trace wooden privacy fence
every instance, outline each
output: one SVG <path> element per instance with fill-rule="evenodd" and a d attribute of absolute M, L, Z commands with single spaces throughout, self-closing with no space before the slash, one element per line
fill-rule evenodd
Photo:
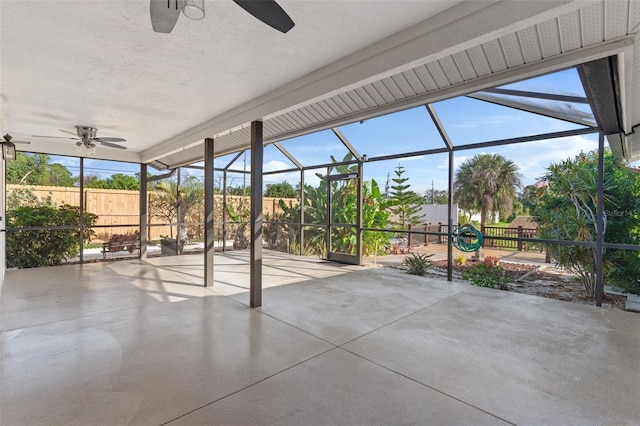
<path fill-rule="evenodd" d="M 139 191 L 90 188 L 84 188 L 84 210 L 96 214 L 98 219 L 94 230 L 100 240 L 107 240 L 111 234 L 124 234 L 136 231 L 139 224 Z M 7 196 L 20 189 L 28 190 L 41 201 L 49 196 L 55 205 L 68 204 L 74 206 L 80 206 L 80 189 L 75 187 L 35 186 L 7 184 Z M 150 211 L 148 239 L 159 239 L 161 235 L 175 235 L 176 228 L 174 224 L 172 233 L 170 225 L 158 218 L 153 217 Z M 272 217 L 283 213 L 279 205 L 280 198 L 267 197 L 263 199 L 263 217 Z M 242 196 L 227 196 L 227 203 L 242 214 L 243 207 L 248 211 L 250 204 L 250 198 Z M 218 213 L 215 220 L 222 221 L 221 214 L 222 210 L 223 196 L 216 193 L 214 197 L 214 205 Z M 285 202 L 290 208 L 298 203 L 296 199 L 284 198 Z M 202 217 L 202 213 L 193 215 L 197 218 Z M 204 208 L 202 204 L 200 211 Z"/>

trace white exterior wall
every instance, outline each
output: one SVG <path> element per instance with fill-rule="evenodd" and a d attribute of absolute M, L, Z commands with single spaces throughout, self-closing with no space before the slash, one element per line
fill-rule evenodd
<path fill-rule="evenodd" d="M 423 216 L 421 223 L 439 224 L 437 223 L 448 224 L 448 204 L 426 204 L 421 206 L 421 210 L 418 214 Z M 453 218 L 455 224 L 457 222 L 458 212 L 458 204 L 453 204 L 454 217 Z"/>

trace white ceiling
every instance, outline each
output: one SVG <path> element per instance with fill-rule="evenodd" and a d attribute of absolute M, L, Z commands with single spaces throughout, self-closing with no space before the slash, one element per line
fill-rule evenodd
<path fill-rule="evenodd" d="M 606 1 L 539 0 L 505 1 L 278 1 L 297 24 L 288 34 L 282 34 L 257 21 L 229 0 L 205 1 L 206 18 L 196 22 L 181 16 L 171 35 L 152 33 L 147 1 L 0 1 L 0 130 L 32 142 L 29 150 L 75 155 L 74 144 L 54 139 L 35 138 L 31 135 L 63 136 L 59 129 L 73 131 L 76 124 L 98 127 L 98 136 L 127 138 L 128 151 L 101 148 L 96 157 L 146 162 L 156 160 L 176 165 L 202 157 L 201 139 L 216 136 L 216 152 L 230 151 L 249 144 L 247 124 L 256 119 L 265 120 L 265 139 L 271 141 L 331 125 L 450 96 L 560 68 L 615 53 L 621 54 L 627 126 L 640 122 L 638 77 L 639 53 L 633 51 L 634 37 L 640 23 L 640 2 L 634 0 Z"/>

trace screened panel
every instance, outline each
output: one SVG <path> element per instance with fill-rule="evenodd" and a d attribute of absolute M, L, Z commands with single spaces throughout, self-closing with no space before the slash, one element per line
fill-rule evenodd
<path fill-rule="evenodd" d="M 466 97 L 459 97 L 435 103 L 433 105 L 445 128 L 454 146 L 505 139 L 515 138 L 584 128 L 584 126 L 508 107 Z"/>
<path fill-rule="evenodd" d="M 159 246 L 162 239 L 175 239 L 177 236 L 177 180 L 175 174 L 173 177 L 161 180 L 150 182 L 147 189 L 147 215 L 148 219 L 147 238 L 148 242 L 154 246 Z"/>
<path fill-rule="evenodd" d="M 471 224 L 483 232 L 485 249 L 538 252 L 545 251 L 544 245 L 517 239 L 541 238 L 574 241 L 581 237 L 573 231 L 562 231 L 562 226 L 571 222 L 570 194 L 560 189 L 572 185 L 567 178 L 576 165 L 583 164 L 585 154 L 597 150 L 597 135 L 587 135 L 509 145 L 491 148 L 459 151 L 455 153 L 455 187 L 454 200 L 459 204 L 458 221 L 462 224 Z M 545 256 L 538 254 L 538 258 L 543 261 Z M 596 179 L 590 181 L 590 185 L 595 185 Z M 595 163 L 589 163 L 589 167 L 593 168 Z"/>
<path fill-rule="evenodd" d="M 251 150 L 247 149 L 230 165 L 228 169 L 231 170 L 241 172 L 250 172 L 251 168 Z"/>
<path fill-rule="evenodd" d="M 586 97 L 586 95 L 577 71 L 575 68 L 568 69 L 508 84 L 498 87 L 500 88 L 544 93 L 551 94 L 556 94 L 581 97 Z"/>
<path fill-rule="evenodd" d="M 139 233 L 140 171 L 139 164 L 112 161 L 94 160 L 85 159 L 84 172 L 84 181 L 85 195 L 84 205 L 87 212 L 94 214 L 98 217 L 95 229 L 96 242 L 110 244 L 102 247 L 110 259 L 122 254 L 128 250 L 111 250 L 111 245 L 115 248 L 124 246 L 119 242 L 128 242 L 139 241 L 140 237 Z"/>
<path fill-rule="evenodd" d="M 318 225 L 319 226 L 303 226 L 304 233 L 303 240 L 302 254 L 306 256 L 316 256 L 320 258 L 326 258 L 327 254 L 326 251 L 327 243 L 326 236 L 327 238 L 326 227 Z"/>
<path fill-rule="evenodd" d="M 370 159 L 377 157 L 396 154 L 407 153 L 445 147 L 444 142 L 433 122 L 425 106 L 418 107 L 339 127 L 340 130 L 361 156 L 365 155 Z"/>
<path fill-rule="evenodd" d="M 351 227 L 336 226 L 331 228 L 331 245 L 330 249 L 331 253 L 337 253 L 355 256 L 357 247 L 356 243 L 357 231 L 355 228 Z"/>
<path fill-rule="evenodd" d="M 239 152 L 234 152 L 236 153 L 233 153 L 221 156 L 218 156 L 214 158 L 214 168 L 219 169 L 223 169 L 228 167 L 228 166 L 233 164 L 236 160 L 235 160 L 238 155 L 243 156 L 243 154 Z"/>
<path fill-rule="evenodd" d="M 310 167 L 321 164 L 328 164 L 337 161 L 342 161 L 349 152 L 345 146 L 335 134 L 330 130 L 326 130 L 294 138 L 280 142 L 281 146 L 285 148 L 290 153 L 305 167 Z"/>
<path fill-rule="evenodd" d="M 484 92 L 478 92 L 470 95 L 470 97 L 485 101 L 507 106 L 522 110 L 576 123 L 581 125 L 594 127 L 598 125 L 588 104 L 575 102 L 570 102 L 536 98 L 534 93 L 530 96 L 517 96 L 500 93 Z"/>
<path fill-rule="evenodd" d="M 78 158 L 19 152 L 15 161 L 6 162 L 6 235 L 7 267 L 24 268 L 50 266 L 78 259 L 80 244 L 79 226 L 80 222 L 80 192 L 78 187 L 79 179 L 80 160 Z M 91 215 L 84 215 L 85 224 L 91 226 L 97 219 Z M 86 232 L 85 239 L 86 243 L 90 233 Z"/>
<path fill-rule="evenodd" d="M 263 219 L 266 221 L 279 221 L 291 223 L 300 223 L 300 209 L 299 205 L 300 195 L 300 172 L 270 174 L 263 177 L 264 181 L 263 204 Z"/>
<path fill-rule="evenodd" d="M 293 169 L 297 169 L 297 166 L 288 158 L 273 144 L 268 144 L 270 145 L 265 146 L 263 152 L 263 172 L 269 172 Z"/>
<path fill-rule="evenodd" d="M 187 168 L 180 168 L 180 205 L 179 228 L 179 234 L 188 250 L 195 247 L 199 247 L 204 242 L 204 175 L 203 170 Z"/>

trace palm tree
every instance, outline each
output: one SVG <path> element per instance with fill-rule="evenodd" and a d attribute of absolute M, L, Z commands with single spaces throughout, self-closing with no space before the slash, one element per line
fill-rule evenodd
<path fill-rule="evenodd" d="M 489 212 L 499 211 L 502 217 L 509 216 L 512 212 L 517 189 L 521 187 L 521 176 L 515 163 L 498 154 L 479 154 L 465 161 L 457 171 L 454 186 L 455 192 L 454 196 L 460 207 L 466 210 L 480 211 L 481 217 L 481 230 L 486 225 L 486 218 Z"/>
<path fill-rule="evenodd" d="M 185 219 L 195 213 L 195 207 L 203 207 L 204 197 L 204 185 L 198 177 L 194 176 L 187 176 L 181 180 L 180 188 L 177 184 L 177 181 L 172 179 L 160 182 L 153 186 L 153 190 L 150 197 L 150 204 L 149 209 L 151 215 L 166 220 L 171 226 L 174 222 L 178 224 L 178 233 L 180 234 Z M 170 227 L 170 236 L 173 240 L 173 227 Z"/>

